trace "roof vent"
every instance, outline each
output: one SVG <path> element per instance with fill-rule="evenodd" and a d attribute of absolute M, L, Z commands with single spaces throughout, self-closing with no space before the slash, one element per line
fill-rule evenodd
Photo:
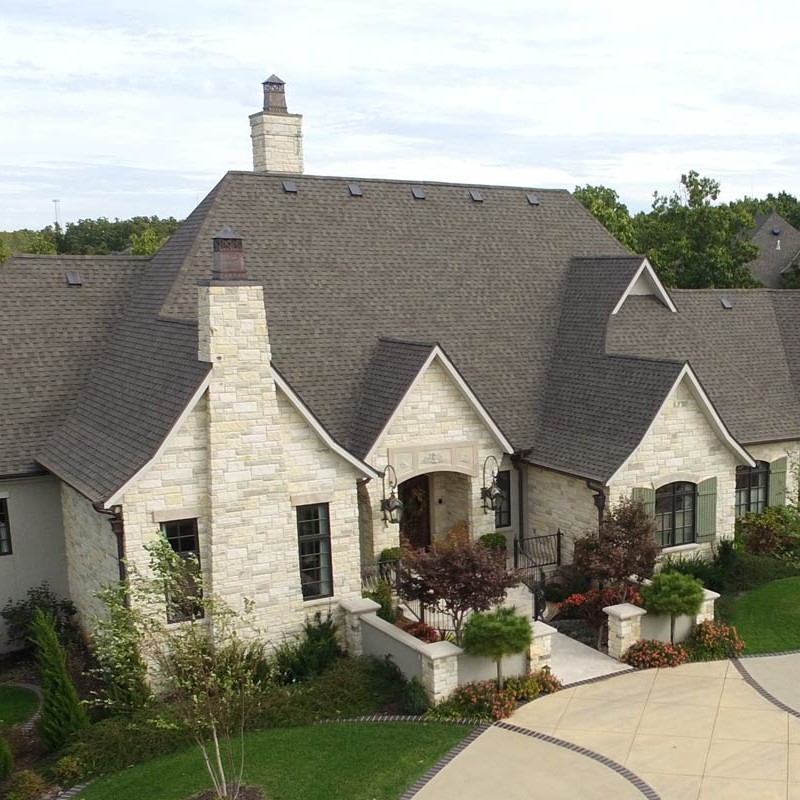
<path fill-rule="evenodd" d="M 411 188 L 413 198 L 418 200 L 422 200 L 426 199 L 426 195 L 424 189 L 418 186 L 415 186 Z"/>
<path fill-rule="evenodd" d="M 285 193 L 298 193 L 298 186 L 294 181 L 290 180 L 283 180 L 282 183 L 283 189 Z"/>
<path fill-rule="evenodd" d="M 781 243 L 779 238 L 776 242 L 776 250 L 780 250 L 781 248 Z"/>
<path fill-rule="evenodd" d="M 775 236 L 779 236 L 781 232 L 782 231 L 778 228 L 773 228 L 772 230 L 772 234 Z"/>
<path fill-rule="evenodd" d="M 351 197 L 363 197 L 363 192 L 358 183 L 348 183 L 348 189 Z"/>
<path fill-rule="evenodd" d="M 724 297 L 723 297 L 719 299 L 724 310 L 730 310 L 734 307 L 733 306 L 732 302 L 728 299 Z"/>
<path fill-rule="evenodd" d="M 538 196 L 534 193 L 527 193 L 527 199 L 528 203 L 533 206 L 538 206 L 540 203 Z"/>
<path fill-rule="evenodd" d="M 83 286 L 83 278 L 81 273 L 77 271 L 68 271 L 65 276 L 67 285 L 72 287 L 79 286 Z"/>
<path fill-rule="evenodd" d="M 477 202 L 483 202 L 483 198 L 481 192 L 477 189 L 470 189 L 469 192 L 472 201 Z"/>

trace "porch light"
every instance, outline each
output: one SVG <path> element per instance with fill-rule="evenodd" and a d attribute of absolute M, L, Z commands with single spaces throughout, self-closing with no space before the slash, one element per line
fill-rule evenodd
<path fill-rule="evenodd" d="M 395 471 L 391 464 L 387 464 L 382 473 L 383 496 L 381 502 L 381 509 L 383 516 L 383 521 L 387 527 L 390 522 L 393 524 L 399 524 L 403 509 L 403 504 L 397 496 L 396 492 L 397 486 L 397 480 Z M 388 499 L 386 495 L 386 487 L 387 477 L 388 477 L 390 491 Z"/>
<path fill-rule="evenodd" d="M 500 487 L 497 482 L 497 475 L 499 471 L 499 464 L 497 460 L 494 456 L 490 455 L 485 460 L 483 466 L 483 485 L 481 489 L 481 498 L 483 502 L 484 513 L 497 510 L 505 499 L 506 493 Z M 491 469 L 491 481 L 487 486 L 486 475 L 487 464 L 491 461 L 494 463 Z"/>

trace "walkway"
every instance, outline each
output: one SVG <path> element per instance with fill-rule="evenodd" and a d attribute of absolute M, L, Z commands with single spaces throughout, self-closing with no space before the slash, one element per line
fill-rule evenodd
<path fill-rule="evenodd" d="M 800 653 L 782 655 L 749 657 L 741 659 L 739 665 L 763 690 L 771 695 L 780 702 L 800 713 Z"/>
<path fill-rule="evenodd" d="M 555 633 L 552 638 L 552 647 L 551 668 L 553 672 L 565 686 L 577 682 L 617 673 L 630 672 L 632 668 L 614 659 L 599 651 L 560 633 Z"/>

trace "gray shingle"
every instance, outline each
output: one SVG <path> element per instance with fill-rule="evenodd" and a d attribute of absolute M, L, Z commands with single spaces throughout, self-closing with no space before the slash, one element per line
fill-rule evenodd
<path fill-rule="evenodd" d="M 759 248 L 758 257 L 747 264 L 756 279 L 768 288 L 782 288 L 782 274 L 800 254 L 800 232 L 774 211 L 771 214 L 757 217 L 757 229 L 750 241 Z M 780 235 L 773 234 L 773 230 L 780 230 Z M 776 248 L 780 240 L 780 250 Z"/>

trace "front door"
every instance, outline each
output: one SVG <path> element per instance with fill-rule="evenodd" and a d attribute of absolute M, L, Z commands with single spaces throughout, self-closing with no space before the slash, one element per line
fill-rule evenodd
<path fill-rule="evenodd" d="M 430 494 L 430 487 L 428 475 L 421 475 L 402 482 L 398 488 L 398 495 L 403 505 L 403 509 L 400 526 L 400 533 L 407 538 L 412 547 L 417 548 L 428 547 L 431 543 L 430 508 L 429 502 Z"/>

